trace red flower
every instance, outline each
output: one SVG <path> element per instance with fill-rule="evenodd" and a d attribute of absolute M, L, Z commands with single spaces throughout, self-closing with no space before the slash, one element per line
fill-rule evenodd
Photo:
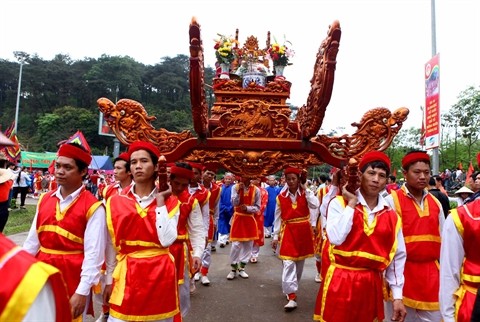
<path fill-rule="evenodd" d="M 274 53 L 272 55 L 271 54 L 272 60 L 278 60 L 279 58 L 279 57 L 278 53 Z"/>
<path fill-rule="evenodd" d="M 214 47 L 215 51 L 216 50 L 221 47 L 219 46 L 221 45 L 220 42 L 217 42 Z"/>

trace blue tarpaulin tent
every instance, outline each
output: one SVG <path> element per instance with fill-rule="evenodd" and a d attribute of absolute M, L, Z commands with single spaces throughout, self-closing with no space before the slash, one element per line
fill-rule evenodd
<path fill-rule="evenodd" d="M 94 170 L 113 170 L 113 165 L 110 157 L 108 156 L 94 156 L 96 155 L 92 156 L 92 160 L 89 166 L 89 169 Z"/>

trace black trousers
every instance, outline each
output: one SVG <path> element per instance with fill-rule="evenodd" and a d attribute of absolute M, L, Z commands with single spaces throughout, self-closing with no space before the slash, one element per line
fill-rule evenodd
<path fill-rule="evenodd" d="M 13 194 L 12 198 L 15 199 L 17 199 L 18 194 L 20 191 L 20 202 L 21 200 L 20 206 L 25 206 L 25 202 L 27 194 L 29 190 L 29 187 L 27 186 L 25 187 L 14 187 L 13 190 Z"/>
<path fill-rule="evenodd" d="M 5 227 L 8 220 L 9 214 L 8 207 L 9 209 L 9 201 L 7 200 L 8 201 L 0 202 L 0 233 L 3 232 L 4 228 Z"/>

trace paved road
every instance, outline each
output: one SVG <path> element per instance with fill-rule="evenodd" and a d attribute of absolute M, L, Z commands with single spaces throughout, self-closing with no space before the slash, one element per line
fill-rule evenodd
<path fill-rule="evenodd" d="M 248 279 L 237 278 L 231 281 L 227 280 L 226 276 L 230 270 L 229 261 L 230 246 L 219 248 L 212 254 L 212 264 L 209 274 L 211 282 L 210 286 L 206 287 L 197 282 L 197 292 L 191 297 L 192 305 L 191 310 L 183 322 L 239 322 L 262 321 L 289 322 L 312 321 L 314 307 L 319 285 L 314 282 L 315 270 L 315 262 L 314 258 L 306 260 L 303 276 L 298 294 L 298 307 L 295 311 L 287 313 L 283 308 L 287 301 L 281 290 L 281 280 L 282 264 L 280 260 L 274 256 L 269 246 L 270 239 L 266 239 L 266 245 L 261 248 L 259 262 L 255 264 L 248 264 L 246 270 L 249 275 Z M 8 236 L 19 245 L 23 244 L 27 234 L 27 232 Z M 36 200 L 30 199 L 26 202 L 35 204 Z M 90 318 L 88 322 L 96 321 Z"/>

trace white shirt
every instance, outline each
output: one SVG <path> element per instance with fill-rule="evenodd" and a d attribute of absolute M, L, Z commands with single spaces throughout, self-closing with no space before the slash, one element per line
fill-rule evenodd
<path fill-rule="evenodd" d="M 206 233 L 201 211 L 199 204 L 197 200 L 194 204 L 190 215 L 187 220 L 187 229 L 189 236 L 190 241 L 193 251 L 192 257 L 196 257 L 201 258 L 205 247 L 205 243 Z"/>
<path fill-rule="evenodd" d="M 310 212 L 310 222 L 313 228 L 315 227 L 317 218 L 317 210 L 319 206 L 319 201 L 315 194 L 311 190 L 307 189 L 305 191 L 305 195 L 308 205 Z M 277 203 L 276 203 L 274 219 L 273 240 L 278 240 L 279 235 L 281 227 L 281 209 L 277 198 Z M 284 186 L 278 195 L 283 195 L 287 194 L 290 198 L 293 204 L 298 197 L 302 195 L 303 189 L 297 189 L 296 193 L 291 193 L 288 188 L 288 186 Z"/>
<path fill-rule="evenodd" d="M 445 221 L 442 233 L 442 240 L 440 254 L 440 279 L 439 300 L 440 310 L 444 322 L 455 322 L 455 298 L 454 294 L 458 289 L 460 285 L 460 277 L 465 253 L 463 245 L 463 239 L 459 233 L 450 215 Z"/>
<path fill-rule="evenodd" d="M 84 235 L 84 259 L 82 264 L 81 279 L 75 293 L 86 296 L 90 293 L 90 288 L 99 283 L 101 268 L 105 258 L 104 256 L 107 236 L 105 208 L 102 205 L 97 208 L 89 219 L 88 219 Z M 28 235 L 23 247 L 26 251 L 34 256 L 37 254 L 41 245 L 38 238 L 37 228 L 38 206 Z M 61 185 L 51 197 L 59 199 L 60 212 L 67 208 L 77 197 L 84 188 L 82 186 L 64 199 L 61 194 Z"/>
<path fill-rule="evenodd" d="M 349 206 L 344 207 L 337 199 L 333 199 L 329 204 L 326 228 L 328 238 L 331 244 L 336 245 L 340 245 L 345 241 L 353 226 L 353 221 L 354 209 Z M 402 229 L 400 229 L 397 235 L 397 249 L 392 261 L 385 271 L 385 277 L 392 291 L 393 299 L 403 299 L 403 293 L 404 278 L 403 274 L 406 258 L 406 249 Z M 368 213 L 368 221 L 370 225 L 375 218 L 376 213 L 389 205 L 381 195 L 378 196 L 378 202 L 374 209 L 369 208 L 361 192 L 357 189 L 356 194 L 359 203 L 367 209 Z"/>

